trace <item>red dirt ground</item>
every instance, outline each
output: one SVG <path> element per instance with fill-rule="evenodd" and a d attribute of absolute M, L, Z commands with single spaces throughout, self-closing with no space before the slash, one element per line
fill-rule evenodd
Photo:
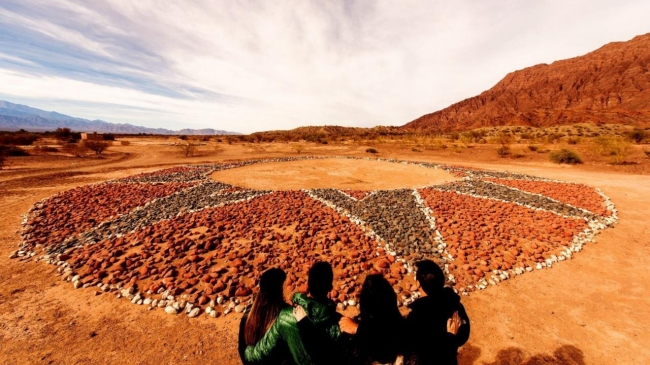
<path fill-rule="evenodd" d="M 650 180 L 649 176 L 599 171 L 594 167 L 584 168 L 497 161 L 474 163 L 466 157 L 433 158 L 424 153 L 415 156 L 396 152 L 391 157 L 464 165 L 500 171 L 505 170 L 596 186 L 610 197 L 619 211 L 620 222 L 612 229 L 606 230 L 570 261 L 558 264 L 551 269 L 533 272 L 463 298 L 472 322 L 472 336 L 460 353 L 460 364 L 642 364 L 650 362 L 650 306 L 647 299 L 650 289 L 650 225 L 647 218 L 650 204 Z M 6 259 L 19 242 L 20 216 L 40 199 L 77 186 L 159 169 L 162 163 L 204 162 L 211 160 L 260 157 L 235 146 L 218 158 L 199 157 L 192 159 L 170 158 L 167 150 L 135 145 L 121 148 L 126 155 L 115 155 L 101 162 L 31 166 L 0 173 L 0 285 L 0 358 L 4 364 L 149 364 L 203 363 L 238 364 L 235 337 L 240 316 L 232 315 L 217 319 L 170 316 L 161 311 L 150 311 L 107 295 L 93 296 L 91 290 L 75 290 L 52 274 L 53 267 L 40 263 L 15 261 Z M 324 149 L 313 153 L 340 154 L 338 150 Z"/>

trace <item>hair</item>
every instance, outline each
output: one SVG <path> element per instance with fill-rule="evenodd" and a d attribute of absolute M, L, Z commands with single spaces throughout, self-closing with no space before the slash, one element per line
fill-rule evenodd
<path fill-rule="evenodd" d="M 274 322 L 282 309 L 288 306 L 283 297 L 283 285 L 286 278 L 286 273 L 282 270 L 278 268 L 270 268 L 261 275 L 259 285 L 259 290 L 245 324 L 244 331 L 244 338 L 247 345 L 254 345 L 259 341 Z"/>
<path fill-rule="evenodd" d="M 401 317 L 397 304 L 397 297 L 395 292 L 389 282 L 380 274 L 372 274 L 366 276 L 365 280 L 362 287 L 359 299 L 360 313 L 361 320 L 368 319 L 383 321 L 388 320 L 395 320 Z"/>
<path fill-rule="evenodd" d="M 313 264 L 310 269 L 308 275 L 308 290 L 312 297 L 317 298 L 322 298 L 327 296 L 327 293 L 331 291 L 333 287 L 333 271 L 331 266 L 329 263 L 320 261 Z"/>
<path fill-rule="evenodd" d="M 393 363 L 399 353 L 403 353 L 405 343 L 404 342 L 405 322 L 398 309 L 397 297 L 390 283 L 380 274 L 372 274 L 365 277 L 359 299 L 360 311 L 358 318 L 359 323 L 365 326 L 367 330 L 354 336 L 354 341 L 356 342 L 355 355 L 362 363 Z"/>
<path fill-rule="evenodd" d="M 414 263 L 417 269 L 416 274 L 416 279 L 420 284 L 425 293 L 429 295 L 441 290 L 444 286 L 445 282 L 445 276 L 441 268 L 437 264 L 430 260 L 424 260 Z"/>

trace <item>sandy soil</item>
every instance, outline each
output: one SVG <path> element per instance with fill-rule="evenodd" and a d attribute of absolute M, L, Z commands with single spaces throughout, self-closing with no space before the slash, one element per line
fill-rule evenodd
<path fill-rule="evenodd" d="M 395 157 L 513 171 L 583 183 L 598 187 L 611 197 L 619 210 L 620 223 L 614 228 L 606 230 L 572 260 L 555 266 L 551 269 L 527 274 L 488 290 L 474 293 L 462 299 L 472 320 L 472 337 L 460 354 L 460 364 L 650 364 L 650 306 L 647 298 L 650 293 L 650 224 L 647 219 L 650 202 L 650 178 L 645 175 L 598 170 L 598 166 L 564 167 L 537 161 L 501 160 L 470 154 L 411 153 L 396 149 L 381 151 L 381 157 Z M 149 311 L 108 295 L 93 296 L 91 290 L 75 290 L 59 281 L 49 265 L 6 259 L 18 242 L 21 216 L 34 203 L 57 192 L 85 184 L 156 169 L 165 165 L 261 157 L 276 157 L 291 153 L 286 144 L 258 149 L 243 145 L 226 146 L 218 153 L 189 158 L 180 157 L 173 147 L 152 143 L 141 145 L 134 143 L 130 146 L 115 146 L 108 157 L 102 160 L 66 159 L 57 162 L 39 161 L 11 166 L 11 170 L 0 172 L 0 356 L 3 364 L 150 364 L 202 363 L 239 364 L 236 352 L 236 333 L 239 316 L 233 315 L 220 319 L 173 317 L 158 311 Z M 365 155 L 363 146 L 344 149 L 324 146 L 303 152 L 312 154 Z M 404 184 L 412 183 L 407 177 Z"/>
<path fill-rule="evenodd" d="M 211 175 L 212 179 L 230 184 L 254 189 L 291 190 L 322 188 L 331 188 L 355 190 L 365 190 L 411 188 L 416 188 L 458 180 L 448 173 L 441 170 L 425 169 L 417 166 L 375 161 L 336 159 L 312 160 L 257 164 L 240 168 L 225 170 L 216 172 Z"/>

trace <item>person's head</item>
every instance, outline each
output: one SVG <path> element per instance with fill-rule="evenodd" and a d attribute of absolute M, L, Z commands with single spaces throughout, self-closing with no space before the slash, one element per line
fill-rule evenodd
<path fill-rule="evenodd" d="M 359 299 L 360 318 L 365 319 L 378 320 L 395 320 L 401 318 L 397 304 L 397 297 L 395 291 L 387 280 L 380 274 L 372 274 L 366 276 L 365 280 L 362 287 Z"/>
<path fill-rule="evenodd" d="M 311 266 L 308 275 L 308 289 L 311 296 L 316 299 L 321 299 L 326 298 L 328 293 L 333 289 L 333 271 L 331 265 L 326 262 L 317 262 Z"/>
<path fill-rule="evenodd" d="M 443 289 L 445 282 L 445 276 L 441 268 L 437 264 L 430 260 L 423 260 L 415 263 L 416 269 L 416 278 L 422 288 L 427 295 L 430 295 Z"/>
<path fill-rule="evenodd" d="M 245 325 L 245 332 L 244 337 L 247 345 L 255 345 L 263 336 L 278 316 L 282 308 L 286 307 L 287 305 L 283 297 L 283 285 L 286 278 L 286 274 L 283 270 L 276 268 L 270 268 L 261 275 L 259 285 L 259 290 L 252 307 Z"/>

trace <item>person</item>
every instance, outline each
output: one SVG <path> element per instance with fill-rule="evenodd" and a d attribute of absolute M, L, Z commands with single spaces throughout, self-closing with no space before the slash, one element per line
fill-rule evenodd
<path fill-rule="evenodd" d="M 352 364 L 371 364 L 375 363 L 386 364 L 400 363 L 405 353 L 405 341 L 406 329 L 404 319 L 400 313 L 397 304 L 397 297 L 389 282 L 380 274 L 372 274 L 365 277 L 359 299 L 360 313 L 354 320 L 343 316 L 339 322 L 341 331 L 352 336 L 350 355 Z"/>
<path fill-rule="evenodd" d="M 445 287 L 445 276 L 441 268 L 431 260 L 424 260 L 416 263 L 416 279 L 426 296 L 418 299 L 409 305 L 410 311 L 406 319 L 409 333 L 412 337 L 410 341 L 413 353 L 417 360 L 418 364 L 426 365 L 427 364 L 456 365 L 458 348 L 467 342 L 470 332 L 470 322 L 464 307 L 460 302 L 460 297 L 451 288 Z"/>
<path fill-rule="evenodd" d="M 314 364 L 339 364 L 344 363 L 339 324 L 339 319 L 343 316 L 336 311 L 336 303 L 327 297 L 333 286 L 333 271 L 331 265 L 326 262 L 316 262 L 311 267 L 308 274 L 308 295 L 301 293 L 295 293 L 292 298 L 293 303 L 297 306 L 298 322 L 300 333 L 306 348 Z"/>
<path fill-rule="evenodd" d="M 283 297 L 283 284 L 287 276 L 281 269 L 273 268 L 264 272 L 260 279 L 259 292 L 252 307 L 247 319 L 241 318 L 245 325 L 240 325 L 240 355 L 244 364 L 282 364 L 311 365 L 312 361 L 302 341 L 299 330 L 295 312 L 298 310 L 285 303 Z"/>

